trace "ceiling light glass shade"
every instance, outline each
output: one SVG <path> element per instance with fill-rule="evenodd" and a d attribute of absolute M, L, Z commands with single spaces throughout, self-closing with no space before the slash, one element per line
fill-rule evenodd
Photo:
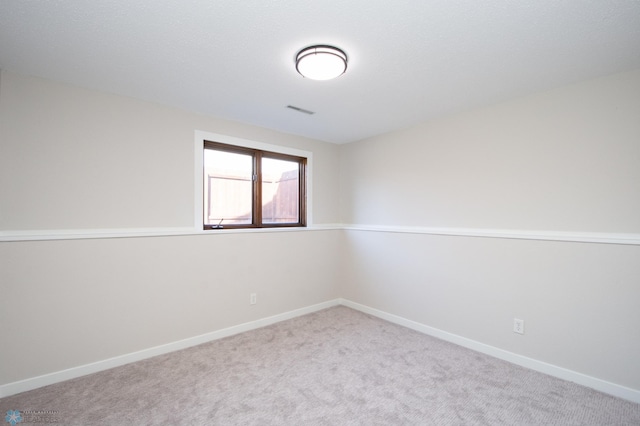
<path fill-rule="evenodd" d="M 321 45 L 306 48 L 300 51 L 296 57 L 296 69 L 304 77 L 315 80 L 327 80 L 335 78 L 343 74 L 347 68 L 347 56 L 344 51 L 331 46 Z"/>

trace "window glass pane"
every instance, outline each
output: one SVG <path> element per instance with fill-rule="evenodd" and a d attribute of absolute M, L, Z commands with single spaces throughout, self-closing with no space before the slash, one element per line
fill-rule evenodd
<path fill-rule="evenodd" d="M 218 225 L 222 219 L 222 225 L 243 224 L 252 224 L 252 189 L 253 161 L 251 155 L 226 152 L 209 149 L 204 149 L 204 225 Z"/>
<path fill-rule="evenodd" d="M 290 161 L 268 158 L 263 158 L 262 163 L 262 220 L 264 224 L 287 223 L 299 223 L 299 163 L 295 161 Z"/>

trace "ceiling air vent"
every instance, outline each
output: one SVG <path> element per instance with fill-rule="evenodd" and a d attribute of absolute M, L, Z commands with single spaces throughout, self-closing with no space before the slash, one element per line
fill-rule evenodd
<path fill-rule="evenodd" d="M 305 109 L 290 105 L 289 105 L 285 108 L 288 108 L 302 113 L 310 115 L 314 114 L 314 112 Z"/>

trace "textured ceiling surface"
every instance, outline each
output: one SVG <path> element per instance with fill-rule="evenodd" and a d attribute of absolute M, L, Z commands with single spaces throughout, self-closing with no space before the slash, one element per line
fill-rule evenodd
<path fill-rule="evenodd" d="M 32 1 L 0 0 L 0 68 L 155 102 L 334 143 L 346 143 L 416 124 L 436 117 L 604 75 L 640 68 L 640 1 L 634 0 L 339 0 L 186 0 L 180 1 L 66 0 Z M 294 57 L 301 48 L 314 44 L 334 44 L 349 54 L 349 67 L 345 75 L 330 81 L 308 81 L 295 72 Z M 315 112 L 312 116 L 287 108 L 288 104 Z"/>

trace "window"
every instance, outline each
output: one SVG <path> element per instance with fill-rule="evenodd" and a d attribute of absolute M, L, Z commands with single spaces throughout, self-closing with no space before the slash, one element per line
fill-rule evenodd
<path fill-rule="evenodd" d="M 204 167 L 203 196 L 203 229 L 285 227 L 297 227 L 306 226 L 306 171 L 307 159 L 303 157 L 205 140 L 203 160 Z"/>

